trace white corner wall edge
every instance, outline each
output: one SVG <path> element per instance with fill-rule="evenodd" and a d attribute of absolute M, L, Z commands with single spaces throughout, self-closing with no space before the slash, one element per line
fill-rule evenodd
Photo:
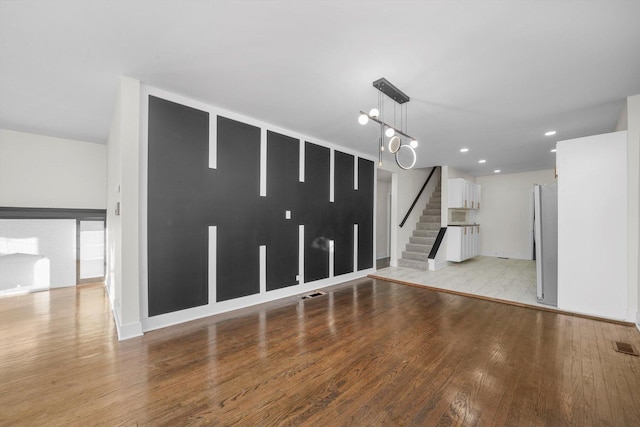
<path fill-rule="evenodd" d="M 142 322 L 135 322 L 127 324 L 121 324 L 119 319 L 121 319 L 121 315 L 118 311 L 117 307 L 114 303 L 114 295 L 109 294 L 109 287 L 105 281 L 105 292 L 107 293 L 112 313 L 113 318 L 116 328 L 118 339 L 120 341 L 126 340 L 132 338 L 138 337 L 143 335 L 142 326 Z"/>

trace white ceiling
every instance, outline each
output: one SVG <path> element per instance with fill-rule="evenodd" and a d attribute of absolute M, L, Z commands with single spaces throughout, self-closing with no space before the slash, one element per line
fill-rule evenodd
<path fill-rule="evenodd" d="M 371 109 L 378 101 L 372 81 L 384 76 L 412 98 L 408 105 L 408 132 L 420 140 L 418 167 L 444 163 L 476 176 L 491 174 L 496 167 L 507 173 L 553 168 L 555 161 L 550 149 L 559 140 L 613 131 L 627 96 L 640 93 L 640 1 L 603 0 L 599 1 L 329 1 L 77 0 L 0 0 L 0 128 L 102 143 L 107 139 L 119 75 L 131 76 L 148 84 L 372 155 L 377 153 L 377 126 L 357 124 L 358 111 Z M 558 131 L 555 137 L 542 136 L 550 128 Z M 471 149 L 467 154 L 458 153 L 461 146 Z M 481 157 L 488 160 L 483 166 L 476 162 Z"/>

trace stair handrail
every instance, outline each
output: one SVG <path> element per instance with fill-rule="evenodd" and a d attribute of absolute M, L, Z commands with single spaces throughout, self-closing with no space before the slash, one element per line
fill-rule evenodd
<path fill-rule="evenodd" d="M 431 171 L 425 182 L 414 200 L 399 226 L 403 227 L 422 194 L 429 182 L 436 169 L 439 166 L 434 166 Z"/>

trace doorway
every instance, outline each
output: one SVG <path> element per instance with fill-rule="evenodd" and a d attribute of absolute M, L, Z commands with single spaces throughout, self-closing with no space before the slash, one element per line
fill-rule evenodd
<path fill-rule="evenodd" d="M 376 205 L 376 269 L 387 268 L 390 264 L 391 246 L 391 217 L 392 195 L 392 173 L 382 169 L 378 169 L 377 180 Z"/>

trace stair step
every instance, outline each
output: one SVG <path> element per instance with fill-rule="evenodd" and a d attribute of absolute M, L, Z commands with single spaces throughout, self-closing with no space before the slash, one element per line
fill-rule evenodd
<path fill-rule="evenodd" d="M 429 254 L 431 250 L 432 246 L 431 245 L 417 244 L 410 243 L 406 245 L 406 250 L 410 252 L 414 252 L 423 253 Z"/>
<path fill-rule="evenodd" d="M 416 229 L 421 230 L 439 230 L 440 228 L 440 223 L 428 223 L 418 222 L 416 225 Z"/>
<path fill-rule="evenodd" d="M 412 236 L 408 239 L 410 239 L 410 243 L 415 244 L 428 245 L 432 246 L 435 242 L 436 238 L 434 237 L 422 237 Z"/>
<path fill-rule="evenodd" d="M 403 251 L 402 254 L 402 258 L 408 260 L 412 260 L 426 262 L 428 261 L 428 253 L 415 252 L 409 251 Z"/>
<path fill-rule="evenodd" d="M 428 262 L 425 262 L 413 260 L 399 259 L 398 262 L 398 266 L 400 267 L 411 268 L 422 270 L 428 270 Z"/>
<path fill-rule="evenodd" d="M 438 234 L 439 230 L 421 230 L 417 229 L 413 231 L 413 236 L 416 237 L 436 238 Z"/>
<path fill-rule="evenodd" d="M 441 210 L 438 208 L 433 208 L 427 207 L 427 208 L 423 210 L 423 215 L 441 215 Z"/>
<path fill-rule="evenodd" d="M 421 215 L 419 221 L 422 222 L 432 222 L 440 224 L 441 220 L 440 215 Z"/>

